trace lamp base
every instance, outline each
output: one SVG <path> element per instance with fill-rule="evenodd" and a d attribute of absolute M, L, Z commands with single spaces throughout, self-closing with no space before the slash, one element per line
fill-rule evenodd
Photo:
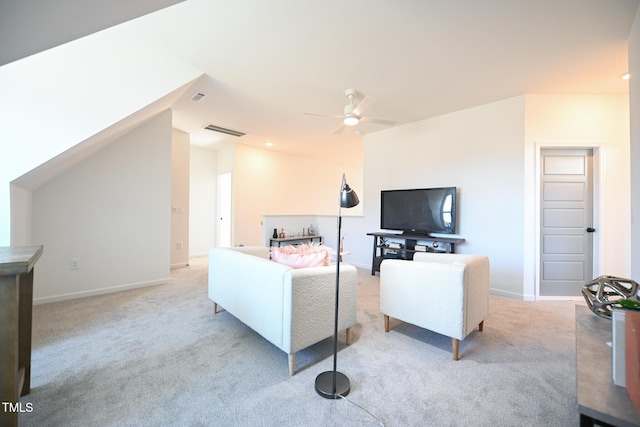
<path fill-rule="evenodd" d="M 335 394 L 333 391 L 333 379 L 334 371 L 326 371 L 317 376 L 315 384 L 315 389 L 322 397 L 330 399 L 337 399 L 341 396 L 347 396 L 350 391 L 350 382 L 347 376 L 339 372 L 335 372 L 336 378 Z"/>

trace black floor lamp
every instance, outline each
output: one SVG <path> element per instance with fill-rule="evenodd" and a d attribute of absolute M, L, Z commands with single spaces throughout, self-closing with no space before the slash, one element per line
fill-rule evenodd
<path fill-rule="evenodd" d="M 341 396 L 346 396 L 350 391 L 350 382 L 347 376 L 337 371 L 337 347 L 339 300 L 339 283 L 341 239 L 341 224 L 342 220 L 341 213 L 342 208 L 350 208 L 358 205 L 359 201 L 357 194 L 352 190 L 346 182 L 345 176 L 343 173 L 340 195 L 340 204 L 338 218 L 338 238 L 336 262 L 335 308 L 334 331 L 333 370 L 324 372 L 318 375 L 316 379 L 315 386 L 316 391 L 323 397 L 331 399 L 337 399 Z"/>

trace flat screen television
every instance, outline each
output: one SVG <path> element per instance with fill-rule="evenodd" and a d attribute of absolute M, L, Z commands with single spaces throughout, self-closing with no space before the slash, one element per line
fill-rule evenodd
<path fill-rule="evenodd" d="M 401 231 L 406 234 L 429 234 L 433 233 L 456 234 L 456 187 L 445 187 L 441 188 L 408 189 L 398 190 L 381 190 L 381 229 L 388 230 Z"/>

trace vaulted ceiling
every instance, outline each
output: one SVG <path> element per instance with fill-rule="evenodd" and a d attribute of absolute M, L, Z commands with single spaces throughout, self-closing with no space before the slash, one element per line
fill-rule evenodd
<path fill-rule="evenodd" d="M 228 141 L 263 147 L 266 142 L 273 143 L 273 149 L 312 157 L 335 156 L 336 149 L 348 155 L 362 153 L 362 135 L 388 128 L 387 124 L 363 123 L 336 135 L 341 119 L 303 115 L 303 111 L 341 115 L 347 100 L 343 92 L 351 87 L 372 100 L 363 115 L 396 121 L 396 126 L 526 93 L 599 93 L 614 94 L 627 93 L 628 83 L 620 78 L 627 70 L 627 40 L 640 0 L 362 0 L 310 2 L 290 0 L 187 0 L 135 19 L 118 18 L 125 23 L 103 30 L 104 38 L 139 52 L 140 58 L 150 54 L 200 70 L 204 75 L 173 103 L 174 126 L 190 133 L 193 145 L 212 146 Z M 202 129 L 210 123 L 247 133 L 244 137 L 232 137 Z M 196 91 L 206 95 L 197 103 L 189 98 Z M 84 76 L 98 84 L 100 77 Z M 73 16 L 68 16 L 69 26 L 73 26 Z M 84 10 L 83 1 L 74 6 Z M 127 8 L 128 1 L 118 6 Z"/>

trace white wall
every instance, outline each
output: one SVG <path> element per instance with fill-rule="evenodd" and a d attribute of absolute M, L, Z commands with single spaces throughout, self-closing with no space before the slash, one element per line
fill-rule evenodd
<path fill-rule="evenodd" d="M 173 128 L 172 135 L 172 174 L 171 197 L 171 240 L 170 244 L 171 268 L 187 267 L 189 260 L 189 243 L 190 195 L 189 188 L 190 184 L 189 180 L 190 176 L 190 138 L 188 133 Z"/>
<path fill-rule="evenodd" d="M 629 81 L 630 97 L 630 106 L 631 158 L 631 203 L 632 213 L 631 236 L 631 277 L 640 282 L 640 8 L 636 14 L 632 31 L 629 40 L 629 70 L 632 77 Z"/>
<path fill-rule="evenodd" d="M 44 251 L 35 274 L 34 297 L 37 303 L 84 296 L 165 282 L 169 280 L 170 251 L 171 161 L 171 111 L 167 110 L 117 140 L 82 163 L 65 172 L 32 193 L 33 243 L 44 244 Z M 70 270 L 70 260 L 78 260 L 78 270 Z"/>
<path fill-rule="evenodd" d="M 10 183 L 10 199 L 11 203 L 10 207 L 11 217 L 11 246 L 21 246 L 30 245 L 32 241 L 32 191 L 26 188 L 21 187 L 15 183 Z"/>
<path fill-rule="evenodd" d="M 491 263 L 491 287 L 493 293 L 521 298 L 523 286 L 523 197 L 524 177 L 523 171 L 524 117 L 524 97 L 520 96 L 390 129 L 365 136 L 364 175 L 364 221 L 350 220 L 343 223 L 343 231 L 352 238 L 349 244 L 352 254 L 348 260 L 358 265 L 371 265 L 373 239 L 365 233 L 379 230 L 380 191 L 391 189 L 456 186 L 458 190 L 458 234 L 467 240 L 456 247 L 456 252 L 488 255 Z"/>
<path fill-rule="evenodd" d="M 2 91 L 0 98 L 0 166 L 0 246 L 24 244 L 21 237 L 12 240 L 11 228 L 9 183 L 53 161 L 60 161 L 66 165 L 73 161 L 67 157 L 72 153 L 74 159 L 103 144 L 106 139 L 166 109 L 202 72 L 180 62 L 172 61 L 156 53 L 140 50 L 132 40 L 111 38 L 102 31 L 2 66 L 0 72 Z M 56 174 L 58 169 L 67 166 L 49 168 L 47 173 Z"/>
<path fill-rule="evenodd" d="M 191 146 L 190 151 L 190 201 L 189 220 L 190 224 L 189 233 L 189 256 L 202 256 L 207 255 L 210 248 L 216 246 L 216 209 L 217 151 Z"/>
<path fill-rule="evenodd" d="M 625 160 L 628 153 L 628 113 L 625 96 L 577 96 L 527 95 L 516 97 L 367 135 L 365 139 L 364 174 L 365 192 L 364 219 L 350 218 L 343 222 L 343 232 L 350 236 L 349 249 L 353 252 L 348 261 L 363 267 L 371 265 L 372 237 L 366 236 L 367 232 L 379 230 L 379 194 L 382 189 L 458 186 L 458 234 L 466 240 L 455 249 L 461 253 L 478 253 L 488 255 L 491 262 L 491 288 L 493 294 L 528 299 L 535 298 L 536 217 L 535 182 L 536 146 L 599 146 L 599 175 L 602 185 L 599 203 L 601 214 L 600 231 L 601 235 L 599 267 L 608 274 L 628 274 L 630 262 L 629 253 L 629 168 Z"/>
<path fill-rule="evenodd" d="M 233 212 L 234 220 L 232 241 L 234 245 L 261 245 L 263 237 L 262 224 L 262 215 L 337 215 L 338 209 L 342 174 L 346 173 L 348 182 L 360 196 L 358 189 L 362 187 L 362 171 L 353 168 L 265 149 L 260 149 L 238 144 L 235 147 L 235 156 L 233 170 Z M 359 215 L 362 211 L 362 205 L 343 211 L 343 215 Z"/>
<path fill-rule="evenodd" d="M 626 277 L 630 274 L 630 206 L 629 123 L 628 97 L 624 95 L 526 95 L 526 184 L 525 189 L 527 196 L 525 201 L 527 214 L 524 225 L 527 230 L 536 230 L 536 157 L 542 147 L 594 147 L 597 152 L 594 174 L 594 184 L 597 190 L 596 208 L 599 213 L 599 222 L 593 225 L 597 229 L 594 241 L 596 245 L 596 257 L 594 261 L 594 276 L 605 274 Z M 527 287 L 525 293 L 534 293 L 538 267 L 534 262 L 538 249 L 537 236 L 529 231 L 525 245 Z"/>

